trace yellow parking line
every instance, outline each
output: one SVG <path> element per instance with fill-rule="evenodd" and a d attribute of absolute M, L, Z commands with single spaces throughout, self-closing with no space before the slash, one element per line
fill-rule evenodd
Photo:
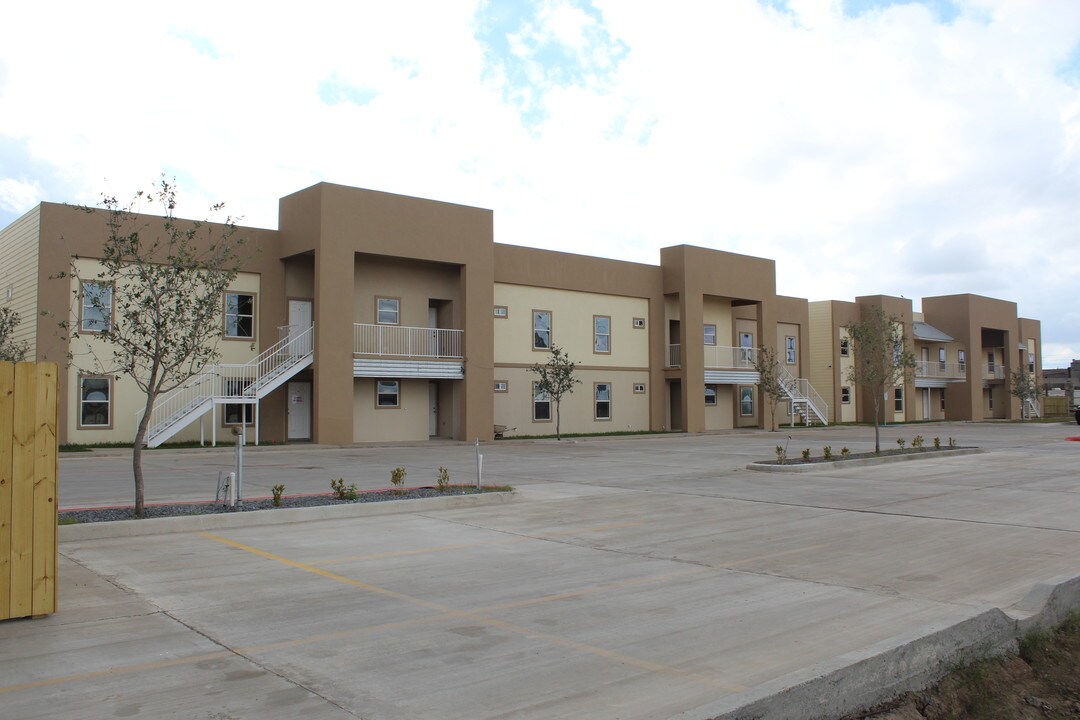
<path fill-rule="evenodd" d="M 107 669 L 50 678 L 0 687 L 0 694 L 73 682 L 92 680 L 107 676 L 128 674 L 138 672 L 162 669 L 210 660 L 227 658 L 234 655 L 233 651 L 223 650 L 191 656 L 125 665 Z"/>
<path fill-rule="evenodd" d="M 376 594 L 408 602 L 454 617 L 466 619 L 537 640 L 542 640 L 551 644 L 614 661 L 618 663 L 661 674 L 690 680 L 733 692 L 744 691 L 746 687 L 693 673 L 674 667 L 650 661 L 535 630 L 487 616 L 478 612 L 454 608 L 343 576 L 207 532 L 200 532 L 198 535 L 285 565 Z"/>

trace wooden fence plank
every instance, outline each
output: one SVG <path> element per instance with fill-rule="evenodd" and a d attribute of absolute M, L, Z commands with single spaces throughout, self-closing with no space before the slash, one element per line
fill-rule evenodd
<path fill-rule="evenodd" d="M 48 362 L 37 363 L 35 410 L 35 452 L 32 557 L 33 576 L 32 597 L 32 615 L 39 616 L 55 612 L 56 601 L 57 485 L 57 364 Z"/>
<path fill-rule="evenodd" d="M 34 363 L 20 363 L 15 364 L 12 464 L 12 537 L 10 558 L 11 576 L 10 617 L 24 617 L 32 614 L 33 567 L 32 562 L 34 461 L 35 452 L 36 368 Z"/>
<path fill-rule="evenodd" d="M 10 618 L 11 580 L 10 558 L 11 546 L 12 498 L 12 432 L 14 377 L 14 364 L 9 362 L 0 362 L 0 619 Z"/>

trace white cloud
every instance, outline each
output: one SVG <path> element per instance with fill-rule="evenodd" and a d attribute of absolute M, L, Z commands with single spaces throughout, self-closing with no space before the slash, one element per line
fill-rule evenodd
<path fill-rule="evenodd" d="M 0 56 L 0 208 L 16 215 L 41 199 L 92 203 L 101 190 L 123 193 L 165 172 L 177 174 L 189 214 L 222 197 L 251 224 L 275 226 L 278 197 L 322 180 L 493 208 L 498 240 L 656 263 L 660 246 L 687 242 L 777 259 L 779 292 L 816 299 L 882 292 L 915 296 L 965 291 L 1016 299 L 1023 314 L 1042 318 L 1047 347 L 1080 348 L 1080 317 L 1070 309 L 1080 268 L 1076 248 L 1080 213 L 1080 91 L 1058 73 L 1080 43 L 1080 2 L 969 0 L 947 24 L 918 4 L 901 4 L 847 18 L 838 0 L 789 0 L 786 13 L 748 0 L 652 4 L 597 0 L 591 9 L 571 0 L 544 0 L 513 16 L 501 2 L 307 4 L 302 12 L 282 3 L 121 4 L 108 13 L 77 3 L 24 3 L 8 10 L 12 27 L 50 27 L 48 42 L 31 32 L 6 36 Z M 332 104 L 319 98 L 327 80 L 361 93 Z"/>

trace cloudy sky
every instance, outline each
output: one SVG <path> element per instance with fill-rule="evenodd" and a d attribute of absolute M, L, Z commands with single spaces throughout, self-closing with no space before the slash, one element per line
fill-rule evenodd
<path fill-rule="evenodd" d="M 183 216 L 203 216 L 211 201 L 221 200 L 248 225 L 276 227 L 277 198 L 322 180 L 494 209 L 497 241 L 657 264 L 660 246 L 688 243 L 777 259 L 778 292 L 816 300 L 879 293 L 916 297 L 967 291 L 1016 301 L 1021 314 L 1042 319 L 1046 368 L 1080 357 L 1080 3 L 1075 0 L 674 0 L 664 3 L 629 0 L 294 2 L 64 3 L 43 1 L 9 4 L 0 33 L 0 228 L 43 200 L 95 204 L 102 192 L 124 195 L 166 173 L 179 181 Z"/>

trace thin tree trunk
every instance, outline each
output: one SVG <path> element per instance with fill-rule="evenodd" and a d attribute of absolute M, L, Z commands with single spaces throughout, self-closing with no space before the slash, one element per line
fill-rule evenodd
<path fill-rule="evenodd" d="M 144 518 L 144 479 L 142 467 L 142 453 L 153 407 L 156 400 L 156 394 L 149 392 L 143 416 L 140 420 L 135 439 L 133 443 L 133 472 L 135 488 L 135 518 Z"/>
<path fill-rule="evenodd" d="M 874 419 L 875 441 L 875 454 L 880 453 L 879 417 L 878 419 L 879 401 L 875 395 L 874 404 Z"/>
<path fill-rule="evenodd" d="M 555 404 L 556 414 L 556 429 L 557 441 L 561 441 L 560 422 L 561 418 L 560 407 L 560 402 L 556 400 Z"/>

